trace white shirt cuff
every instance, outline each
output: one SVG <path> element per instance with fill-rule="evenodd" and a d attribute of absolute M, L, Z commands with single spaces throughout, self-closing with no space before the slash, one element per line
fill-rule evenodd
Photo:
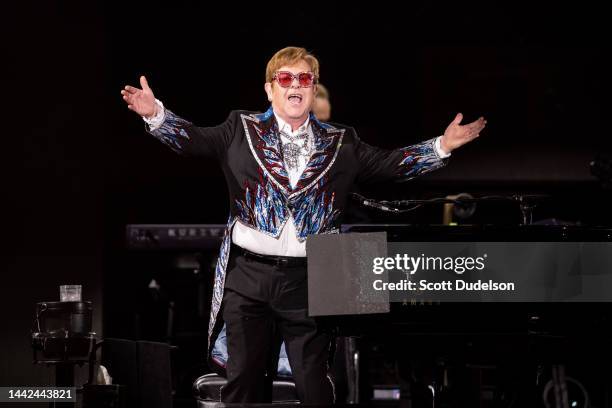
<path fill-rule="evenodd" d="M 442 136 L 440 136 L 436 138 L 434 145 L 437 153 L 440 158 L 443 159 L 451 156 L 451 153 L 448 153 L 444 151 L 441 147 L 441 140 Z"/>
<path fill-rule="evenodd" d="M 160 100 L 156 99 L 155 98 L 155 102 L 157 106 L 157 111 L 155 115 L 150 118 L 142 117 L 145 122 L 149 125 L 149 130 L 152 131 L 160 128 L 163 123 L 165 119 L 165 110 L 163 104 Z"/>

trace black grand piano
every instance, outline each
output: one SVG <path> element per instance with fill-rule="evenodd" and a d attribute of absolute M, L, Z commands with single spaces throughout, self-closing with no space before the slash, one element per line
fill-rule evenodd
<path fill-rule="evenodd" d="M 320 319 L 345 340 L 337 349 L 335 366 L 345 367 L 346 378 L 343 384 L 346 401 L 351 403 L 373 401 L 382 404 L 401 404 L 402 399 L 416 406 L 454 407 L 459 406 L 503 407 L 518 406 L 545 406 L 543 398 L 549 398 L 551 407 L 558 402 L 553 395 L 565 395 L 569 406 L 612 406 L 610 365 L 612 353 L 608 352 L 611 327 L 612 303 L 590 302 L 586 303 L 446 303 L 405 301 L 391 304 L 387 313 L 329 316 Z M 612 242 L 611 228 L 560 225 L 453 225 L 375 224 L 352 224 L 341 227 L 344 233 L 386 232 L 388 242 Z M 223 229 L 221 225 L 130 225 L 127 229 L 127 246 L 139 253 L 217 251 Z M 206 307 L 208 300 L 200 299 L 200 308 Z"/>
<path fill-rule="evenodd" d="M 341 334 L 349 337 L 347 359 L 351 359 L 348 371 L 367 375 L 368 379 L 354 378 L 362 398 L 378 391 L 385 395 L 384 390 L 395 387 L 412 394 L 412 401 L 439 406 L 477 406 L 546 406 L 545 401 L 551 406 L 591 406 L 594 400 L 603 406 L 610 406 L 608 390 L 612 384 L 612 377 L 605 368 L 610 366 L 612 354 L 608 352 L 612 323 L 612 302 L 547 302 L 463 303 L 409 301 L 391 303 L 389 313 L 384 314 L 331 316 L 322 318 Z M 342 226 L 342 233 L 386 232 L 388 242 L 612 242 L 612 228 L 559 225 L 456 225 L 354 224 Z M 406 377 L 422 383 L 420 388 L 405 383 Z"/>

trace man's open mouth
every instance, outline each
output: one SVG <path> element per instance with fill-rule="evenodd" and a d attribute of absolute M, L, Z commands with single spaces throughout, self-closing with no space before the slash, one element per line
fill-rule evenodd
<path fill-rule="evenodd" d="M 294 104 L 300 104 L 303 98 L 301 95 L 297 94 L 290 94 L 288 98 L 289 101 Z"/>

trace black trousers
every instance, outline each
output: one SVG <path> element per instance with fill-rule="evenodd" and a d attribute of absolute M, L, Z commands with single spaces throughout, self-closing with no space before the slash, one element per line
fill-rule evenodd
<path fill-rule="evenodd" d="M 226 325 L 228 353 L 229 357 L 226 368 L 228 382 L 221 392 L 221 401 L 231 403 L 260 403 L 271 402 L 271 381 L 276 374 L 280 343 L 284 340 L 300 402 L 312 404 L 333 404 L 333 387 L 327 375 L 331 335 L 317 325 L 316 320 L 308 316 L 306 266 L 283 267 L 264 263 L 237 254 L 236 247 L 231 249 L 227 272 L 224 297 L 222 303 L 222 315 Z"/>

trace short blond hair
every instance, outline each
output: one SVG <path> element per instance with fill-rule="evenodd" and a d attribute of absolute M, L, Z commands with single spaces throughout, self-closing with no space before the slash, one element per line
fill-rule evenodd
<path fill-rule="evenodd" d="M 266 82 L 272 82 L 275 72 L 283 66 L 288 66 L 293 65 L 302 60 L 309 64 L 310 67 L 315 76 L 315 83 L 318 82 L 319 74 L 319 62 L 316 57 L 303 48 L 299 47 L 286 47 L 276 52 L 269 61 L 266 68 Z"/>

